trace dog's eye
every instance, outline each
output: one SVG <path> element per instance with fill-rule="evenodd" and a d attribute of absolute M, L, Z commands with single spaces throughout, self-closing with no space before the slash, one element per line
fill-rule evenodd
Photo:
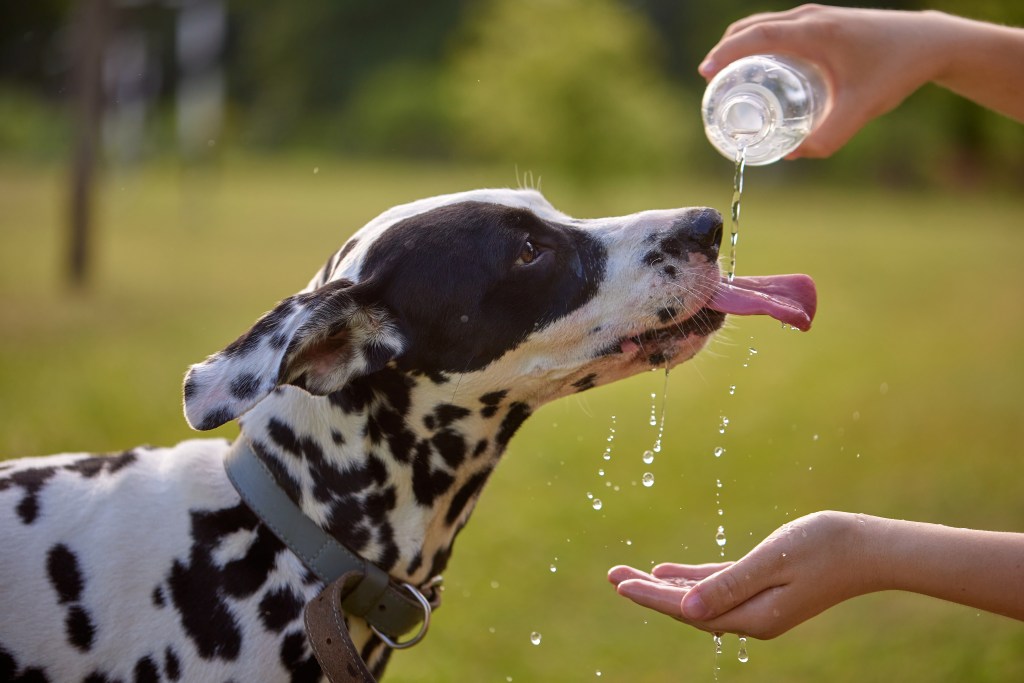
<path fill-rule="evenodd" d="M 539 250 L 535 247 L 531 241 L 526 241 L 516 261 L 516 265 L 526 265 L 531 263 L 539 256 Z"/>

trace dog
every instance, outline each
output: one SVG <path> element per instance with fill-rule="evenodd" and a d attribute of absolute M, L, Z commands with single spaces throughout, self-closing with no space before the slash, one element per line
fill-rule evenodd
<path fill-rule="evenodd" d="M 445 569 L 455 540 L 514 433 L 540 404 L 654 368 L 669 368 L 694 356 L 731 314 L 765 313 L 806 330 L 815 312 L 815 288 L 807 276 L 723 279 L 718 266 L 722 217 L 709 207 L 651 211 L 613 218 L 577 220 L 558 211 L 537 191 L 498 189 L 439 196 L 391 208 L 355 233 L 298 294 L 285 299 L 227 347 L 188 369 L 184 385 L 184 413 L 191 427 L 206 431 L 238 418 L 241 440 L 308 524 L 419 596 L 434 594 L 430 581 Z M 320 681 L 326 675 L 303 626 L 303 611 L 325 584 L 243 497 L 223 468 L 233 444 L 221 439 L 196 439 L 168 448 L 136 448 L 114 455 L 71 454 L 0 462 L 0 681 Z M 344 614 L 339 621 L 371 676 L 381 676 L 395 643 L 361 617 Z"/>

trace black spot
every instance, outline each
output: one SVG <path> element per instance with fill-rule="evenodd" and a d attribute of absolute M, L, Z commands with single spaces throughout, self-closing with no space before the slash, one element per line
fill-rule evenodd
<path fill-rule="evenodd" d="M 44 670 L 40 668 L 32 667 L 19 671 L 18 663 L 12 655 L 0 646 L 0 681 L 15 683 L 49 683 L 49 679 Z"/>
<path fill-rule="evenodd" d="M 121 683 L 120 679 L 113 678 L 104 673 L 95 670 L 83 679 L 83 683 Z"/>
<path fill-rule="evenodd" d="M 459 434 L 452 430 L 445 429 L 435 434 L 431 439 L 431 443 L 450 468 L 455 469 L 465 460 L 467 447 L 464 438 Z"/>
<path fill-rule="evenodd" d="M 77 602 L 80 598 L 84 583 L 76 555 L 65 545 L 59 544 L 51 548 L 47 556 L 47 570 L 50 580 L 58 596 L 58 603 L 63 604 Z"/>
<path fill-rule="evenodd" d="M 172 681 L 180 680 L 181 672 L 180 660 L 173 649 L 169 646 L 165 649 L 164 658 L 164 672 L 167 678 Z"/>
<path fill-rule="evenodd" d="M 262 384 L 259 377 L 252 373 L 244 373 L 237 376 L 231 381 L 229 389 L 233 397 L 239 400 L 246 400 L 251 399 L 258 395 Z"/>
<path fill-rule="evenodd" d="M 279 633 L 292 622 L 300 617 L 304 601 L 290 589 L 282 587 L 266 593 L 260 602 L 259 609 L 260 618 L 267 629 L 273 632 Z"/>
<path fill-rule="evenodd" d="M 158 585 L 154 589 L 151 596 L 153 604 L 158 608 L 163 608 L 166 604 L 164 593 L 162 587 Z"/>
<path fill-rule="evenodd" d="M 68 611 L 65 623 L 69 643 L 83 652 L 88 652 L 92 646 L 95 634 L 95 628 L 87 611 L 79 605 L 74 605 Z"/>
<path fill-rule="evenodd" d="M 364 503 L 364 507 L 367 515 L 370 519 L 379 523 L 383 523 L 389 513 L 395 509 L 397 501 L 396 491 L 394 486 L 389 486 L 383 490 L 366 496 Z"/>
<path fill-rule="evenodd" d="M 152 658 L 147 656 L 138 660 L 134 669 L 134 683 L 159 683 L 160 679 L 160 675 L 157 665 Z"/>
<path fill-rule="evenodd" d="M 511 405 L 509 410 L 502 422 L 495 440 L 499 447 L 503 450 L 517 430 L 522 424 L 531 414 L 531 409 L 526 403 L 516 402 Z"/>
<path fill-rule="evenodd" d="M 0 491 L 7 490 L 13 486 L 17 486 L 23 489 L 25 495 L 15 508 L 22 522 L 27 525 L 33 523 L 38 517 L 40 509 L 39 494 L 48 480 L 56 474 L 57 469 L 53 467 L 44 467 L 23 470 L 12 473 L 6 478 L 0 480 Z"/>
<path fill-rule="evenodd" d="M 413 476 L 413 491 L 418 503 L 427 506 L 431 505 L 437 496 L 441 495 L 449 489 L 454 482 L 454 477 L 442 470 L 433 470 L 430 464 L 431 449 L 428 442 L 420 442 L 417 446 L 415 455 L 412 462 Z"/>
<path fill-rule="evenodd" d="M 296 306 L 295 301 L 297 297 L 291 297 L 281 302 L 276 308 L 263 316 L 255 323 L 253 327 L 225 348 L 220 355 L 229 358 L 246 354 L 256 349 L 264 338 L 275 333 L 280 325 L 292 312 Z"/>
<path fill-rule="evenodd" d="M 659 251 L 651 251 L 642 256 L 642 262 L 648 266 L 653 266 L 664 261 L 665 255 Z"/>
<path fill-rule="evenodd" d="M 415 573 L 422 565 L 423 559 L 421 552 L 417 551 L 417 552 L 406 568 L 405 573 L 411 575 Z"/>
<path fill-rule="evenodd" d="M 276 418 L 272 418 L 268 424 L 268 431 L 272 441 L 281 448 L 292 455 L 299 456 L 302 454 L 297 436 L 290 426 Z"/>
<path fill-rule="evenodd" d="M 672 265 L 667 265 L 662 269 L 665 274 L 674 279 L 677 276 L 678 272 L 676 267 Z"/>
<path fill-rule="evenodd" d="M 314 656 L 309 652 L 304 634 L 297 630 L 286 635 L 282 641 L 279 656 L 284 667 L 290 674 L 291 683 L 314 683 L 320 681 L 323 674 Z"/>
<path fill-rule="evenodd" d="M 229 563 L 222 569 L 213 562 L 213 554 L 225 537 L 238 531 L 256 529 L 259 521 L 248 508 L 241 504 L 234 507 L 210 511 L 194 511 L 190 512 L 193 543 L 187 563 L 175 560 L 167 579 L 171 600 L 179 614 L 182 626 L 202 658 L 234 661 L 239 655 L 241 644 L 241 630 L 224 599 L 224 595 L 249 596 L 267 580 L 274 558 L 283 548 L 282 543 L 261 525 L 244 559 Z"/>
<path fill-rule="evenodd" d="M 127 451 L 117 455 L 89 457 L 77 461 L 62 468 L 65 470 L 75 472 L 86 478 L 92 478 L 104 472 L 114 474 L 135 463 L 138 459 L 136 454 L 132 451 Z"/>
<path fill-rule="evenodd" d="M 498 406 L 506 397 L 509 391 L 505 390 L 498 391 L 492 392 L 483 395 L 478 400 L 483 404 L 489 406 Z"/>
<path fill-rule="evenodd" d="M 579 392 L 594 388 L 597 377 L 597 373 L 590 373 L 572 384 L 573 387 Z"/>
<path fill-rule="evenodd" d="M 472 454 L 472 458 L 477 458 L 485 453 L 488 447 L 489 443 L 486 438 L 479 440 Z"/>
<path fill-rule="evenodd" d="M 453 497 L 449 508 L 446 515 L 446 522 L 449 526 L 455 522 L 462 513 L 468 502 L 476 496 L 486 481 L 490 474 L 491 470 L 487 468 L 475 474 L 465 483 L 460 487 Z"/>
<path fill-rule="evenodd" d="M 432 414 L 424 415 L 423 421 L 424 425 L 428 430 L 433 431 L 436 427 L 435 419 Z"/>
<path fill-rule="evenodd" d="M 493 417 L 499 411 L 499 406 L 486 406 L 480 410 L 481 417 L 488 418 Z"/>
<path fill-rule="evenodd" d="M 205 431 L 216 428 L 233 420 L 236 416 L 235 412 L 227 407 L 221 407 L 208 412 L 196 427 L 201 431 Z"/>
<path fill-rule="evenodd" d="M 432 560 L 429 576 L 437 576 L 442 574 L 450 558 L 452 549 L 451 546 L 445 546 L 436 551 Z"/>
<path fill-rule="evenodd" d="M 470 415 L 471 411 L 463 407 L 450 404 L 441 404 L 435 408 L 435 413 L 437 417 L 437 423 L 440 428 L 448 427 L 454 422 Z"/>
<path fill-rule="evenodd" d="M 331 434 L 332 440 L 335 445 L 340 446 L 345 444 L 345 439 L 343 435 L 340 431 L 332 429 Z"/>
<path fill-rule="evenodd" d="M 676 316 L 677 312 L 675 308 L 670 307 L 666 307 L 659 310 L 657 314 L 660 322 L 663 323 L 668 323 Z"/>

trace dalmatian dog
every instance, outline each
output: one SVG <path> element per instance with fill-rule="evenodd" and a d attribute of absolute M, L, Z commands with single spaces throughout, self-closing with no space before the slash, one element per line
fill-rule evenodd
<path fill-rule="evenodd" d="M 556 211 L 537 191 L 500 189 L 444 195 L 392 208 L 357 231 L 298 294 L 285 299 L 230 345 L 189 369 L 184 386 L 184 413 L 191 426 L 204 431 L 239 418 L 241 433 L 286 495 L 316 527 L 396 580 L 422 589 L 446 567 L 454 542 L 515 431 L 540 404 L 657 367 L 669 368 L 696 355 L 729 314 L 767 314 L 801 329 L 809 327 L 816 306 L 813 281 L 802 275 L 723 279 L 717 263 L 723 224 L 718 212 L 705 208 L 648 211 L 620 217 L 581 220 Z M 71 454 L 0 462 L 0 681 L 319 681 L 325 679 L 302 626 L 303 607 L 324 587 L 314 574 L 242 500 L 223 470 L 227 440 L 189 440 L 169 448 L 141 447 L 110 455 Z M 375 677 L 382 674 L 392 649 L 362 619 L 350 618 L 346 624 L 358 653 Z"/>

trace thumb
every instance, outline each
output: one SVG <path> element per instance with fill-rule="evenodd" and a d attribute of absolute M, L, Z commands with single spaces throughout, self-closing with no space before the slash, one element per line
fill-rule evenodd
<path fill-rule="evenodd" d="M 763 590 L 763 586 L 752 580 L 746 570 L 737 563 L 712 575 L 696 584 L 682 599 L 680 607 L 683 615 L 688 621 L 706 621 L 717 617 L 735 608 Z"/>

